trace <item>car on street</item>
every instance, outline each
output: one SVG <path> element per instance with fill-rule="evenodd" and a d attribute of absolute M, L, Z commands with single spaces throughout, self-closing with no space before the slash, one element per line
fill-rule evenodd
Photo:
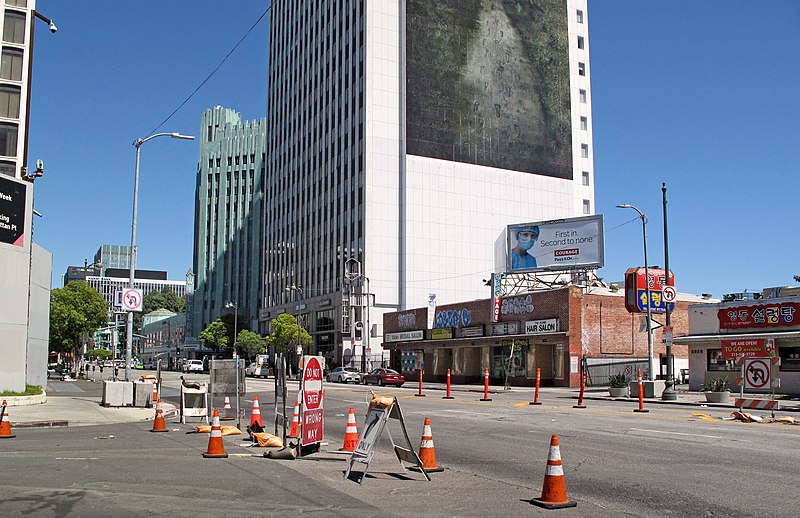
<path fill-rule="evenodd" d="M 194 372 L 203 372 L 203 360 L 187 360 L 183 365 L 183 373 Z"/>
<path fill-rule="evenodd" d="M 343 383 L 352 382 L 357 384 L 362 382 L 361 381 L 362 374 L 356 368 L 350 367 L 336 367 L 330 371 L 326 378 L 328 382 L 336 382 Z"/>
<path fill-rule="evenodd" d="M 399 387 L 403 385 L 405 381 L 405 379 L 403 375 L 392 369 L 384 368 L 376 368 L 363 376 L 362 384 L 376 384 L 380 386 L 387 385 L 395 385 Z"/>

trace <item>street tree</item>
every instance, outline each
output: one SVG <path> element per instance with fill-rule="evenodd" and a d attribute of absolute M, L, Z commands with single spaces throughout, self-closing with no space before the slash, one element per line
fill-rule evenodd
<path fill-rule="evenodd" d="M 293 354 L 298 341 L 298 325 L 295 317 L 287 313 L 283 313 L 271 321 L 273 332 L 268 338 L 269 344 L 274 348 L 276 352 L 286 354 Z M 303 345 L 310 345 L 312 342 L 312 337 L 307 331 L 300 326 L 299 331 L 300 340 Z"/>
<path fill-rule="evenodd" d="M 229 342 L 227 329 L 224 323 L 218 318 L 203 330 L 198 337 L 199 341 L 206 347 L 218 351 L 227 348 Z"/>
<path fill-rule="evenodd" d="M 237 336 L 236 345 L 237 350 L 241 352 L 243 357 L 251 358 L 257 354 L 261 354 L 265 352 L 266 343 L 258 334 L 248 330 L 241 330 Z"/>
<path fill-rule="evenodd" d="M 53 289 L 51 293 L 49 342 L 50 351 L 55 352 L 72 354 L 74 358 L 82 351 L 82 338 L 85 334 L 92 333 L 106 323 L 108 318 L 108 306 L 101 294 L 80 279 L 69 283 L 65 287 Z"/>

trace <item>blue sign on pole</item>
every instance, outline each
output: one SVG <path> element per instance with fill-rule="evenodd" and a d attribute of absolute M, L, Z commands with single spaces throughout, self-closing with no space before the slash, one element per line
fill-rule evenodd
<path fill-rule="evenodd" d="M 650 308 L 651 313 L 666 313 L 668 305 L 671 313 L 674 309 L 674 302 L 667 302 L 665 301 L 661 290 L 654 290 L 650 289 L 650 296 L 651 299 Z M 639 289 L 637 292 L 637 306 L 640 312 L 647 312 L 647 289 Z"/>

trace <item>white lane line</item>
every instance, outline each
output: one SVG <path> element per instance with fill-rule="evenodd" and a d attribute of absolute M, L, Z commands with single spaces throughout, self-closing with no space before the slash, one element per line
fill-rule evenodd
<path fill-rule="evenodd" d="M 657 430 L 653 430 L 633 428 L 628 429 L 632 431 L 637 431 L 651 433 L 658 433 L 676 435 L 682 436 L 699 437 L 718 439 L 722 439 L 725 437 L 718 436 L 706 435 L 691 433 L 673 432 L 669 431 Z"/>

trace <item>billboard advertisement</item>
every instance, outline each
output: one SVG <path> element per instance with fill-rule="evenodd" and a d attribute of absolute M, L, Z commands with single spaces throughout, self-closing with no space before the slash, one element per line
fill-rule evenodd
<path fill-rule="evenodd" d="M 581 268 L 601 268 L 604 263 L 603 230 L 603 215 L 590 216 L 539 222 L 516 224 L 507 226 L 507 267 L 509 272 L 557 271 Z"/>
<path fill-rule="evenodd" d="M 406 0 L 406 142 L 408 154 L 506 169 L 565 179 L 572 179 L 572 138 L 570 96 L 568 17 L 566 0 Z"/>
<path fill-rule="evenodd" d="M 0 242 L 23 247 L 24 241 L 25 217 L 25 209 L 27 190 L 27 185 L 4 177 L 0 174 Z"/>

